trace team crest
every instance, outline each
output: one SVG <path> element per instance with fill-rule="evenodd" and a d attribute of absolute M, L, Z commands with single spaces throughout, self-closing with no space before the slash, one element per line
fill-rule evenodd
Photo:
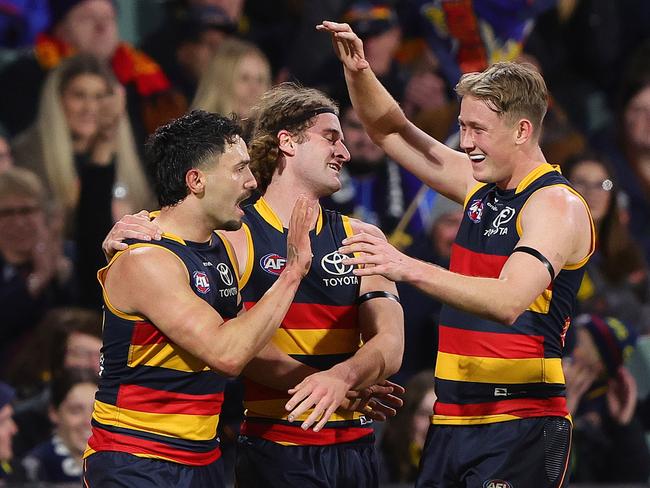
<path fill-rule="evenodd" d="M 260 266 L 268 273 L 275 275 L 280 275 L 284 269 L 286 265 L 287 259 L 275 253 L 271 253 L 264 256 L 260 259 Z"/>
<path fill-rule="evenodd" d="M 472 201 L 467 212 L 469 218 L 472 222 L 477 223 L 481 222 L 483 211 L 484 206 L 482 200 L 478 199 L 473 201 Z"/>
<path fill-rule="evenodd" d="M 201 271 L 193 271 L 193 277 L 195 286 L 198 291 L 203 294 L 207 294 L 210 290 L 210 285 L 207 274 Z"/>

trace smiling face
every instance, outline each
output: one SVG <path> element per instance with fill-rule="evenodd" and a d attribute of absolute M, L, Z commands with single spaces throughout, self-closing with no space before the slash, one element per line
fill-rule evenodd
<path fill-rule="evenodd" d="M 109 88 L 104 79 L 97 75 L 88 73 L 79 75 L 71 79 L 63 89 L 61 96 L 61 101 L 68 126 L 74 140 L 89 140 L 97 133 L 99 113 L 102 102 L 108 94 Z"/>
<path fill-rule="evenodd" d="M 213 222 L 213 229 L 234 230 L 240 229 L 243 212 L 239 204 L 249 197 L 257 185 L 249 166 L 250 160 L 246 146 L 243 140 L 239 136 L 233 144 L 227 144 L 223 153 L 206 164 L 202 170 L 205 177 L 204 209 Z"/>
<path fill-rule="evenodd" d="M 466 152 L 471 161 L 474 179 L 486 183 L 495 183 L 506 186 L 513 174 L 514 168 L 512 158 L 518 147 L 515 143 L 517 128 L 504 117 L 500 116 L 483 101 L 469 95 L 462 98 L 459 120 L 461 135 L 460 145 L 462 150 Z"/>
<path fill-rule="evenodd" d="M 296 145 L 294 170 L 298 180 L 305 185 L 305 189 L 318 198 L 329 196 L 341 188 L 340 173 L 343 164 L 350 160 L 350 154 L 343 142 L 343 134 L 338 117 L 331 113 L 324 113 L 316 116 L 315 124 L 305 131 L 304 140 Z"/>
<path fill-rule="evenodd" d="M 252 106 L 256 104 L 259 98 L 264 92 L 270 88 L 270 68 L 267 62 L 254 53 L 250 53 L 242 58 L 236 67 L 233 80 L 233 110 L 242 118 L 249 116 Z"/>
<path fill-rule="evenodd" d="M 79 457 L 85 451 L 86 444 L 91 432 L 91 419 L 93 410 L 94 398 L 97 387 L 94 383 L 86 382 L 79 383 L 72 387 L 59 407 L 50 409 L 50 417 L 52 421 L 56 426 L 56 431 L 74 456 Z"/>

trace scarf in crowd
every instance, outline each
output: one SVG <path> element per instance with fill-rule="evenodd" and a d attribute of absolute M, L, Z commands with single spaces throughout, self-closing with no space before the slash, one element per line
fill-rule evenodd
<path fill-rule="evenodd" d="M 111 60 L 111 66 L 116 77 L 121 84 L 126 85 L 133 84 L 138 94 L 144 97 L 170 90 L 170 82 L 157 63 L 147 55 L 128 44 L 122 42 L 118 46 Z M 45 70 L 53 69 L 64 59 L 75 54 L 75 50 L 68 44 L 48 34 L 40 33 L 37 37 L 35 45 L 36 58 L 40 66 Z"/>

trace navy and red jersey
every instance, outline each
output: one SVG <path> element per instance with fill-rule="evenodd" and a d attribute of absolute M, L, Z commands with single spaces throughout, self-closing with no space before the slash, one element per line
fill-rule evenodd
<path fill-rule="evenodd" d="M 96 394 L 92 422 L 92 432 L 84 458 L 98 451 L 116 451 L 129 453 L 141 457 L 160 459 L 195 466 L 208 465 L 220 457 L 217 429 L 226 378 L 209 369 L 207 364 L 174 343 L 145 317 L 125 313 L 115 308 L 104 289 L 104 327 L 99 390 Z M 146 246 L 160 247 L 176 256 L 186 268 L 190 287 L 196 295 L 207 302 L 226 320 L 236 317 L 241 307 L 238 301 L 238 279 L 230 245 L 215 233 L 209 243 L 191 243 L 169 234 L 163 234 L 162 240 L 154 242 L 128 240 L 129 249 Z M 98 272 L 98 277 L 103 286 L 108 270 L 124 251 L 114 256 L 110 264 Z M 166 296 L 154 296 L 151 300 L 166 300 Z"/>
<path fill-rule="evenodd" d="M 579 263 L 565 266 L 543 292 L 511 325 L 499 323 L 447 306 L 442 309 L 439 327 L 439 346 L 435 374 L 437 401 L 434 406 L 433 424 L 483 424 L 530 417 L 551 416 L 568 417 L 561 359 L 565 333 L 570 323 L 585 265 L 594 248 L 594 233 L 592 224 L 592 246 L 589 254 Z M 542 164 L 525 177 L 516 189 L 501 190 L 494 184 L 478 184 L 467 196 L 464 207 L 464 215 L 451 254 L 450 271 L 469 276 L 498 278 L 504 265 L 521 237 L 520 214 L 529 198 L 538 190 L 551 186 L 562 186 L 580 197 L 556 168 L 549 164 Z"/>
<path fill-rule="evenodd" d="M 349 219 L 338 213 L 320 208 L 316 227 L 310 234 L 313 257 L 310 271 L 300 284 L 296 296 L 272 341 L 277 346 L 296 360 L 320 370 L 325 370 L 351 357 L 361 346 L 356 300 L 359 292 L 359 278 L 352 274 L 353 266 L 341 264 L 343 256 L 337 252 L 343 239 L 352 235 Z M 241 431 L 245 435 L 262 438 L 286 445 L 326 445 L 352 441 L 373 433 L 365 418 L 357 412 L 336 412 L 321 431 L 302 430 L 299 423 L 309 415 L 311 409 L 293 423 L 286 421 L 288 412 L 283 408 L 290 397 L 286 391 L 278 391 L 246 379 L 244 402 L 246 417 Z M 255 204 L 245 208 L 244 227 L 248 243 L 248 259 L 240 284 L 244 305 L 248 309 L 256 303 L 276 280 L 286 265 L 287 231 L 264 199 L 260 198 Z"/>

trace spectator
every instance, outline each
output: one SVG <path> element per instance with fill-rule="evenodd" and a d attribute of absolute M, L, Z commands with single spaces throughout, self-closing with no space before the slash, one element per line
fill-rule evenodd
<path fill-rule="evenodd" d="M 229 17 L 227 13 L 219 7 L 211 5 L 196 5 L 184 6 L 169 1 L 169 11 L 167 17 L 161 26 L 144 40 L 141 47 L 161 65 L 174 87 L 183 94 L 188 104 L 195 96 L 199 80 L 206 70 L 210 61 L 216 53 L 221 43 L 235 32 L 237 26 L 235 20 Z"/>
<path fill-rule="evenodd" d="M 636 414 L 637 402 L 637 389 L 635 380 L 623 364 L 633 351 L 636 340 L 636 333 L 616 318 L 604 318 L 594 315 L 581 315 L 575 319 L 577 340 L 570 359 L 563 364 L 567 388 L 567 406 L 574 417 L 574 424 L 572 480 L 576 482 L 601 483 L 646 483 L 650 474 L 650 455 L 642 426 Z"/>
<path fill-rule="evenodd" d="M 52 309 L 39 324 L 34 333 L 19 352 L 9 368 L 9 380 L 17 388 L 19 401 L 16 406 L 16 421 L 20 427 L 20 433 L 13 442 L 17 455 L 21 455 L 39 443 L 45 441 L 48 437 L 52 426 L 48 413 L 51 396 L 51 379 L 64 369 L 89 369 L 97 375 L 100 368 L 100 356 L 102 319 L 101 314 L 97 311 L 71 307 Z M 37 356 L 33 351 L 40 351 Z"/>
<path fill-rule="evenodd" d="M 586 268 L 586 272 L 578 297 L 581 311 L 591 313 L 616 316 L 633 326 L 637 331 L 650 332 L 650 301 L 648 293 L 648 270 L 641 250 L 632 237 L 626 225 L 627 209 L 621 207 L 620 203 L 625 195 L 621 194 L 611 167 L 605 158 L 595 153 L 584 153 L 569 159 L 563 166 L 563 171 L 569 180 L 585 199 L 590 208 L 597 234 L 598 246 Z"/>
<path fill-rule="evenodd" d="M 4 364 L 0 364 L 0 370 L 5 368 L 8 361 L 19 342 L 35 326 L 46 311 L 53 306 L 71 302 L 71 261 L 64 255 L 61 239 L 47 222 L 43 188 L 37 176 L 24 168 L 11 168 L 0 174 L 0 356 Z"/>
<path fill-rule="evenodd" d="M 114 79 L 109 70 L 97 59 L 89 56 L 76 56 L 68 59 L 50 74 L 43 88 L 37 121 L 32 127 L 16 138 L 14 148 L 16 164 L 31 169 L 40 176 L 57 204 L 63 209 L 65 236 L 76 243 L 80 304 L 99 307 L 102 299 L 95 278 L 96 270 L 105 263 L 100 248 L 101 241 L 115 219 L 129 212 L 145 208 L 151 203 L 150 193 L 145 175 L 138 158 L 124 105 L 123 89 Z M 77 221 L 86 222 L 86 226 L 77 225 Z"/>
<path fill-rule="evenodd" d="M 259 98 L 271 85 L 271 72 L 269 63 L 265 55 L 252 43 L 235 39 L 227 39 L 220 46 L 205 72 L 201 78 L 196 95 L 192 103 L 192 108 L 222 114 L 236 113 L 240 118 L 248 118 L 251 109 L 257 102 Z"/>
<path fill-rule="evenodd" d="M 82 473 L 82 458 L 91 430 L 91 421 L 95 391 L 97 390 L 98 378 L 94 370 L 78 369 L 70 369 L 59 372 L 52 381 L 49 416 L 55 428 L 52 436 L 46 441 L 38 445 L 27 454 L 22 462 L 27 480 L 33 482 L 47 482 L 51 483 L 80 482 Z"/>
<path fill-rule="evenodd" d="M 13 409 L 11 403 L 13 401 L 15 394 L 14 390 L 6 383 L 0 382 L 0 486 L 4 486 L 5 481 L 10 481 L 14 474 L 12 464 L 13 457 L 12 440 L 17 431 L 17 427 L 13 420 Z"/>
<path fill-rule="evenodd" d="M 383 456 L 383 462 L 381 469 L 386 471 L 387 480 L 392 483 L 413 483 L 416 479 L 420 459 L 433 412 L 432 406 L 436 399 L 432 380 L 433 370 L 423 370 L 411 378 L 406 385 L 406 393 L 404 397 L 404 404 L 398 411 L 396 416 L 387 420 L 381 443 L 381 452 Z"/>
<path fill-rule="evenodd" d="M 126 89 L 129 114 L 138 141 L 144 140 L 144 136 L 172 116 L 182 113 L 186 108 L 178 94 L 170 91 L 170 82 L 157 64 L 151 58 L 119 39 L 116 8 L 112 0 L 50 0 L 51 22 L 49 31 L 39 34 L 33 52 L 26 53 L 7 66 L 0 74 L 0 92 L 4 94 L 0 101 L 0 112 L 7 130 L 13 136 L 25 130 L 34 120 L 37 110 L 38 94 L 48 72 L 57 66 L 64 59 L 76 53 L 88 54 L 111 66 L 116 78 Z"/>

